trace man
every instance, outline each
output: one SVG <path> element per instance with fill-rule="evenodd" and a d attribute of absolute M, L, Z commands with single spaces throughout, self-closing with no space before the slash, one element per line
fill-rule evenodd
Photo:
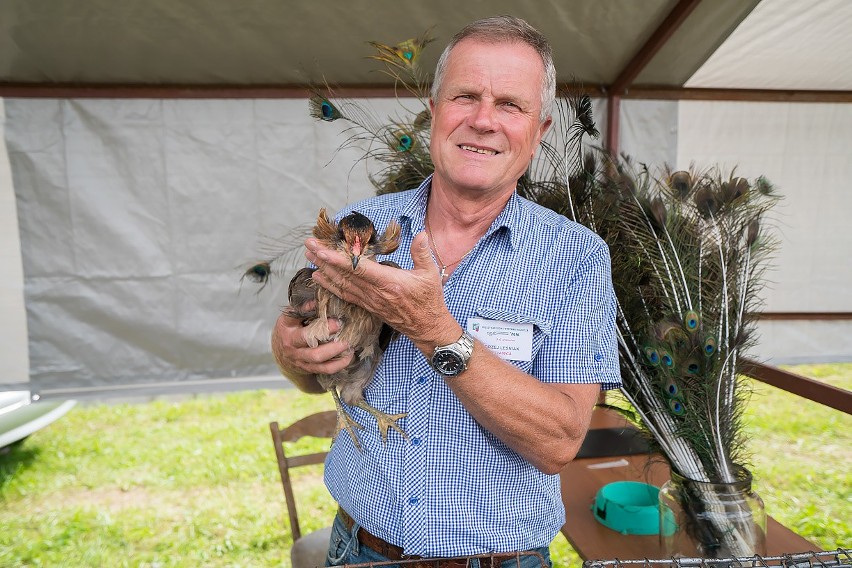
<path fill-rule="evenodd" d="M 521 19 L 506 16 L 474 22 L 456 35 L 438 62 L 431 98 L 431 154 L 436 172 L 415 190 L 368 199 L 341 212 L 358 211 L 371 218 L 380 232 L 393 219 L 402 225 L 400 250 L 390 256 L 404 271 L 365 261 L 354 270 L 345 256 L 308 238 L 306 256 L 317 268 L 313 280 L 338 295 L 375 313 L 402 334 L 387 350 L 365 394 L 369 404 L 388 413 L 408 413 L 403 423 L 408 439 L 391 432 L 386 445 L 372 428 L 360 431 L 365 451 L 359 452 L 345 435 L 337 437 L 326 463 L 326 485 L 340 505 L 329 550 L 329 565 L 400 559 L 404 556 L 444 557 L 535 550 L 549 561 L 548 546 L 565 520 L 557 473 L 574 457 L 584 437 L 599 391 L 619 385 L 614 325 L 615 306 L 607 245 L 590 231 L 520 197 L 514 191 L 551 123 L 551 109 L 555 96 L 555 73 L 548 41 Z M 283 372 L 303 391 L 320 392 L 313 374 L 337 372 L 351 361 L 347 345 L 336 342 L 308 348 L 300 322 L 282 315 L 273 333 L 273 351 Z M 357 407 L 351 413 L 361 424 L 371 424 Z"/>

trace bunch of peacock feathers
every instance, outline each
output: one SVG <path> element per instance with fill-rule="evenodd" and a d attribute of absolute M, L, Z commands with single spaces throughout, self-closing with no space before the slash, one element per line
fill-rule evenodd
<path fill-rule="evenodd" d="M 774 248 L 774 240 L 761 232 L 761 221 L 777 199 L 769 182 L 761 177 L 752 183 L 741 177 L 723 177 L 717 169 L 701 172 L 664 170 L 656 177 L 646 168 L 633 168 L 628 160 L 606 160 L 598 173 L 572 194 L 574 218 L 598 232 L 609 243 L 618 308 L 617 320 L 623 392 L 675 471 L 688 479 L 716 483 L 735 483 L 746 457 L 741 417 L 747 395 L 739 378 L 744 354 L 753 344 L 754 312 L 758 312 L 766 258 Z"/>
<path fill-rule="evenodd" d="M 719 171 L 654 171 L 587 145 L 597 134 L 588 96 L 562 96 L 557 102 L 557 117 L 536 159 L 519 183 L 517 193 L 595 230 L 609 245 L 618 306 L 617 325 L 624 395 L 674 471 L 688 479 L 717 483 L 738 482 L 745 457 L 741 420 L 746 394 L 739 379 L 743 356 L 753 341 L 753 314 L 758 311 L 766 259 L 776 243 L 762 230 L 763 220 L 777 198 L 769 181 L 722 175 Z M 401 46 L 426 46 L 426 36 L 391 47 L 373 43 L 390 74 L 425 106 L 409 120 L 394 120 L 386 126 L 369 120 L 357 104 L 316 97 L 312 102 L 313 115 L 323 120 L 347 119 L 355 128 L 343 145 L 363 144 L 366 158 L 377 158 L 383 167 L 370 178 L 379 193 L 415 188 L 433 169 L 428 152 L 429 120 L 426 88 L 414 57 L 399 56 Z M 732 552 L 747 552 L 742 546 L 729 542 Z M 730 541 L 742 540 L 735 534 L 723 537 Z"/>
<path fill-rule="evenodd" d="M 766 261 L 776 242 L 761 229 L 762 220 L 778 198 L 769 182 L 761 177 L 752 182 L 740 177 L 723 177 L 718 169 L 652 173 L 647 167 L 599 153 L 601 163 L 588 153 L 579 174 L 564 181 L 567 216 L 595 230 L 609 245 L 617 304 L 617 326 L 623 394 L 673 471 L 686 479 L 705 483 L 689 483 L 679 499 L 690 520 L 686 529 L 704 555 L 750 556 L 763 537 L 746 501 L 728 497 L 721 501 L 705 484 L 739 484 L 746 476 L 745 436 L 741 421 L 747 395 L 740 378 L 744 355 L 753 342 L 754 313 L 758 311 Z"/>

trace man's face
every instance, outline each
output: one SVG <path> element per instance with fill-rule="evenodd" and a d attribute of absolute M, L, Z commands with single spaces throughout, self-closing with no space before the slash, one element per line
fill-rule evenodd
<path fill-rule="evenodd" d="M 434 183 L 466 193 L 501 195 L 514 189 L 517 181 L 526 170 L 551 119 L 540 122 L 541 93 L 544 76 L 542 60 L 533 48 L 523 43 L 487 43 L 471 38 L 459 42 L 450 54 L 438 97 L 430 102 L 432 113 L 431 154 L 435 167 Z"/>

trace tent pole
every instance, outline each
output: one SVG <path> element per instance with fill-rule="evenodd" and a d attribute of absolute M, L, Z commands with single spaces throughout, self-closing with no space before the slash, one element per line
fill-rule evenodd
<path fill-rule="evenodd" d="M 606 148 L 612 156 L 617 156 L 619 151 L 620 117 L 621 96 L 617 94 L 610 94 L 607 98 L 607 125 Z"/>
<path fill-rule="evenodd" d="M 636 78 L 656 54 L 666 43 L 702 0 L 680 0 L 663 21 L 623 69 L 607 90 L 608 94 L 607 114 L 608 118 L 607 131 L 607 148 L 614 157 L 618 152 L 619 128 L 619 119 L 621 98 L 625 94 Z"/>

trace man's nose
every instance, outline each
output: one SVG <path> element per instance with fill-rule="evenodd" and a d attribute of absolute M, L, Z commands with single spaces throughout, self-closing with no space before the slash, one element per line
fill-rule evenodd
<path fill-rule="evenodd" d="M 476 129 L 480 131 L 489 131 L 494 129 L 495 121 L 495 114 L 496 110 L 493 104 L 486 101 L 480 101 L 473 111 L 471 118 L 471 125 Z"/>

